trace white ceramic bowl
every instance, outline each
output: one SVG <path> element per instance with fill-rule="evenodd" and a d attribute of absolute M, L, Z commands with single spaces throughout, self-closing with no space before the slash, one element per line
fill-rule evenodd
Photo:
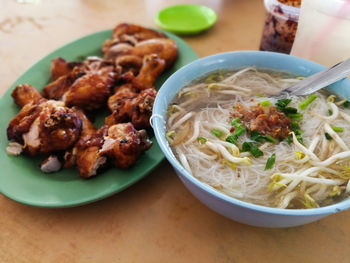
<path fill-rule="evenodd" d="M 310 61 L 284 54 L 270 52 L 252 51 L 241 51 L 237 52 L 230 52 L 218 54 L 199 59 L 185 66 L 173 74 L 163 85 L 160 89 L 154 104 L 152 120 L 156 138 L 161 148 L 167 159 L 174 168 L 179 177 L 185 185 L 199 200 L 210 208 L 224 216 L 239 222 L 255 226 L 266 227 L 288 227 L 301 225 L 315 221 L 329 215 L 350 208 L 350 199 L 325 207 L 310 209 L 283 209 L 266 207 L 249 203 L 235 199 L 215 190 L 209 186 L 203 183 L 188 173 L 176 159 L 165 137 L 165 122 L 168 105 L 179 91 L 185 86 L 194 80 L 209 72 L 220 69 L 232 69 L 250 66 L 255 66 L 258 68 L 268 68 L 274 70 L 284 71 L 301 76 L 308 76 L 323 69 L 326 67 Z M 332 85 L 330 89 L 334 93 L 344 97 L 350 97 L 350 80 L 346 79 Z"/>

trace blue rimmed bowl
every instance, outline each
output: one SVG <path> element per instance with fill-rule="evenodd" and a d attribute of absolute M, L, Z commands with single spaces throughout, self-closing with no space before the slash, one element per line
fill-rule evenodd
<path fill-rule="evenodd" d="M 165 137 L 166 132 L 165 127 L 165 122 L 168 106 L 179 91 L 194 80 L 204 75 L 209 72 L 221 69 L 235 69 L 250 66 L 288 72 L 296 75 L 305 76 L 311 75 L 325 68 L 324 66 L 307 60 L 292 56 L 278 53 L 257 51 L 240 51 L 238 52 L 230 52 L 217 54 L 199 59 L 183 67 L 173 74 L 162 86 L 157 96 L 153 110 L 154 117 L 152 120 L 156 138 L 164 154 L 175 170 L 181 180 L 188 189 L 203 203 L 213 210 L 226 217 L 245 224 L 262 227 L 289 227 L 301 225 L 315 221 L 334 213 L 340 212 L 350 207 L 350 199 L 325 207 L 309 209 L 283 209 L 266 207 L 245 202 L 228 196 L 214 189 L 198 180 L 186 171 L 178 161 L 174 155 Z M 350 80 L 346 79 L 336 83 L 329 87 L 332 93 L 339 95 L 341 97 L 350 97 Z"/>

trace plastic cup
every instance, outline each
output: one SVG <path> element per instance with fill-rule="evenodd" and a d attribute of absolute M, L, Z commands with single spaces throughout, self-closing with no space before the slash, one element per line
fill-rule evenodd
<path fill-rule="evenodd" d="M 260 45 L 260 50 L 267 51 L 273 51 L 278 52 L 285 53 L 289 54 L 293 44 L 298 24 L 299 14 L 299 7 L 294 6 L 300 1 L 291 1 L 283 0 L 285 1 L 271 0 L 264 0 L 265 7 L 267 11 L 267 15 L 265 21 L 262 37 Z"/>
<path fill-rule="evenodd" d="M 291 54 L 297 56 L 312 60 L 319 63 L 327 66 L 331 66 L 350 57 L 350 0 L 303 0 L 302 2 L 298 28 L 294 44 L 292 49 Z"/>

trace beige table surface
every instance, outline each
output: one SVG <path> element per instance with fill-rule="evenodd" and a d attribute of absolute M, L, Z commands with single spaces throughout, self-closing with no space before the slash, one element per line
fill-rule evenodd
<path fill-rule="evenodd" d="M 161 165 L 145 178 L 128 189 L 107 199 L 80 207 L 64 209 L 46 209 L 31 207 L 14 202 L 0 194 L 0 262 L 181 262 L 350 262 L 350 211 L 344 212 L 305 226 L 287 229 L 267 229 L 251 227 L 231 221 L 211 211 L 191 195 L 177 177 L 168 162 L 164 161 Z M 121 22 L 132 22 L 154 27 L 153 17 L 160 8 L 181 1 L 151 0 L 42 0 L 36 4 L 20 4 L 13 0 L 0 0 L 0 94 L 4 93 L 15 79 L 32 64 L 49 52 L 74 39 L 96 31 L 110 28 Z M 200 56 L 226 51 L 258 48 L 264 17 L 263 0 L 200 0 L 187 2 L 206 4 L 218 12 L 218 23 L 209 31 L 201 35 L 184 38 Z"/>

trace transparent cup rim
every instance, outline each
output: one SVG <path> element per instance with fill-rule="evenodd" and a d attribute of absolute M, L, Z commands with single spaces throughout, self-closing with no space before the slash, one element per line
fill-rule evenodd
<path fill-rule="evenodd" d="M 301 8 L 288 5 L 282 3 L 277 0 L 264 0 L 264 4 L 267 11 L 275 16 L 276 16 L 281 19 L 287 20 L 291 20 L 295 22 L 297 22 L 299 18 L 300 9 Z M 281 12 L 276 12 L 275 8 L 277 7 L 281 7 L 280 8 L 283 12 L 283 14 L 279 13 Z"/>
<path fill-rule="evenodd" d="M 326 15 L 345 19 L 350 21 L 350 4 L 349 0 L 331 0 L 333 1 L 325 0 L 309 0 L 309 4 L 315 9 L 322 13 L 326 14 Z M 346 5 L 348 5 L 346 9 L 345 10 Z"/>

